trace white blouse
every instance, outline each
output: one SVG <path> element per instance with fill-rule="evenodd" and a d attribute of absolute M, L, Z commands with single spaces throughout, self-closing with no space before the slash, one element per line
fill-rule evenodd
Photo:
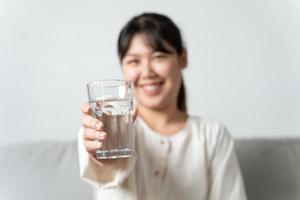
<path fill-rule="evenodd" d="M 133 131 L 136 155 L 131 158 L 115 160 L 110 163 L 101 164 L 88 154 L 83 147 L 82 137 L 83 131 L 80 129 L 79 140 L 79 151 L 80 173 L 81 177 L 93 186 L 96 200 L 169 200 L 243 200 L 247 199 L 240 170 L 234 150 L 234 145 L 233 140 L 224 126 L 217 121 L 194 117 L 189 116 L 185 127 L 173 136 L 164 136 L 160 135 L 154 131 L 139 117 L 133 126 Z"/>

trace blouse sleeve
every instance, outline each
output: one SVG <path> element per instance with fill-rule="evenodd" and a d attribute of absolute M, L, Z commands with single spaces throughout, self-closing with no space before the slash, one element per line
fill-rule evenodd
<path fill-rule="evenodd" d="M 129 175 L 133 168 L 136 160 L 135 156 L 128 158 L 124 158 L 120 159 L 112 160 L 108 162 L 105 162 L 105 164 L 101 163 L 95 158 L 89 155 L 87 151 L 85 150 L 82 137 L 83 137 L 83 128 L 81 128 L 78 135 L 79 136 L 78 141 L 79 165 L 81 178 L 87 182 L 94 187 L 98 187 L 103 189 L 108 188 L 115 188 L 121 185 L 126 179 Z"/>
<path fill-rule="evenodd" d="M 210 174 L 211 178 L 210 192 L 209 195 L 211 200 L 247 200 L 243 181 L 241 173 L 237 159 L 234 149 L 234 142 L 226 128 L 220 125 L 218 133 L 214 139 L 212 147 Z"/>

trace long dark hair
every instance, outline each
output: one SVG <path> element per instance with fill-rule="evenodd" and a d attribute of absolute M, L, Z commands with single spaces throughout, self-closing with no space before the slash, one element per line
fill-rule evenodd
<path fill-rule="evenodd" d="M 119 59 L 122 61 L 128 50 L 130 46 L 131 41 L 134 35 L 138 33 L 142 33 L 146 34 L 148 41 L 150 45 L 154 50 L 163 52 L 168 53 L 172 53 L 164 46 L 163 42 L 166 42 L 175 48 L 178 55 L 181 55 L 185 50 L 179 28 L 176 25 L 170 18 L 164 15 L 156 13 L 144 13 L 134 17 L 124 26 L 119 35 L 118 42 L 118 51 Z M 183 78 L 181 75 L 181 84 L 177 100 L 177 105 L 178 109 L 182 111 L 187 112 L 186 99 L 186 95 Z"/>

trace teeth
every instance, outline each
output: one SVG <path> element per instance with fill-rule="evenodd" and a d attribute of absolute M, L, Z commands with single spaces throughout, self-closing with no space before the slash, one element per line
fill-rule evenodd
<path fill-rule="evenodd" d="M 144 86 L 142 87 L 146 90 L 152 91 L 158 89 L 159 86 L 155 85 L 146 85 L 148 86 Z"/>

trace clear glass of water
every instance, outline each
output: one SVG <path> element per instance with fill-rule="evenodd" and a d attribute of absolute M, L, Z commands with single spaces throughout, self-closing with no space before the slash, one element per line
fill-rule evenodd
<path fill-rule="evenodd" d="M 103 131 L 107 133 L 107 137 L 102 143 L 102 147 L 96 150 L 96 155 L 98 159 L 111 159 L 118 158 L 131 157 L 134 152 L 133 148 L 132 125 L 132 119 L 131 112 L 133 108 L 133 86 L 132 82 L 124 80 L 100 80 L 98 81 L 93 81 L 87 84 L 87 89 L 88 93 L 89 103 L 92 109 L 92 115 L 98 119 L 102 122 L 104 126 Z"/>

